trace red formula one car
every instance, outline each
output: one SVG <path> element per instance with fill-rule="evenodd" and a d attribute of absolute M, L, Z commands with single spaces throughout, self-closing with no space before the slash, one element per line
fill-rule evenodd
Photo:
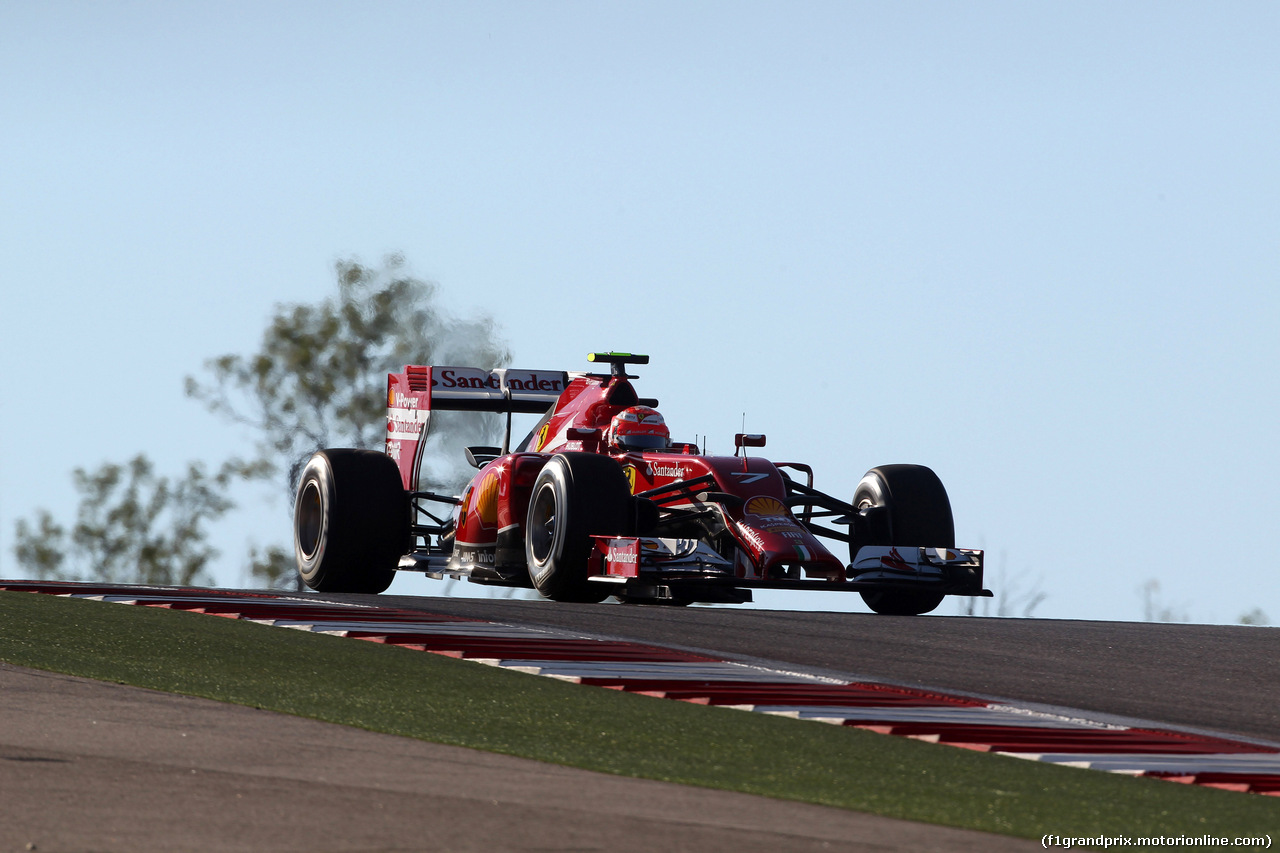
<path fill-rule="evenodd" d="M 765 445 L 764 435 L 737 435 L 735 456 L 706 456 L 692 443 L 672 442 L 655 400 L 638 397 L 625 367 L 648 362 L 648 356 L 598 352 L 589 361 L 610 366 L 608 374 L 413 366 L 388 377 L 388 430 L 385 452 L 333 448 L 315 453 L 303 472 L 295 503 L 295 553 L 302 581 L 317 591 L 378 593 L 388 588 L 397 570 L 418 571 L 438 579 L 448 576 L 484 584 L 534 588 L 553 600 L 598 602 L 610 596 L 639 603 L 746 602 L 755 588 L 857 591 L 877 614 L 921 614 L 935 609 L 946 595 L 983 596 L 983 553 L 955 547 L 952 514 L 945 489 L 932 470 L 915 464 L 874 467 L 862 479 L 849 503 L 815 490 L 810 465 L 771 462 L 750 452 Z M 440 409 L 507 413 L 504 447 L 467 447 L 466 458 L 479 471 L 459 498 L 418 489 L 418 480 L 432 412 Z M 526 438 L 511 448 L 512 412 L 543 415 Z M 848 562 L 823 546 L 820 537 L 848 548 Z"/>

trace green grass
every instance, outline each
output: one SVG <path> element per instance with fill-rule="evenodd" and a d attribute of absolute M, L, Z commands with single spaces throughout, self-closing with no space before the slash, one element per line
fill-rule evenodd
<path fill-rule="evenodd" d="M 263 708 L 372 730 L 612 773 L 764 795 L 1024 837 L 1122 835 L 1241 835 L 1273 833 L 1280 827 L 1280 799 L 1053 766 L 821 724 L 637 696 L 521 674 L 414 651 L 202 615 L 0 591 L 0 659 L 13 664 Z"/>

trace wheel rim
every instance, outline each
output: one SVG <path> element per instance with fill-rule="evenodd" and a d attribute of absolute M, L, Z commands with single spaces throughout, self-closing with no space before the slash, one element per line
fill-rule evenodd
<path fill-rule="evenodd" d="M 874 524 L 874 528 L 870 527 L 865 528 L 870 537 L 865 541 L 861 541 L 859 545 L 885 545 L 892 544 L 892 531 L 886 526 L 887 519 L 873 519 L 872 513 L 884 513 L 887 509 L 886 505 L 868 496 L 864 496 L 859 499 L 855 499 L 854 508 L 856 513 L 865 513 L 868 525 Z M 855 543 L 851 542 L 850 560 L 856 559 L 856 553 L 852 548 Z"/>
<path fill-rule="evenodd" d="M 551 558 L 555 537 L 557 520 L 555 490 L 552 483 L 544 483 L 537 493 L 531 507 L 528 522 L 528 534 L 530 546 L 530 552 L 534 562 L 539 565 L 545 564 Z"/>
<path fill-rule="evenodd" d="M 298 545 L 304 557 L 309 560 L 314 557 L 318 549 L 323 523 L 323 506 L 320 491 L 316 482 L 308 481 L 299 497 L 296 513 L 297 517 Z"/>

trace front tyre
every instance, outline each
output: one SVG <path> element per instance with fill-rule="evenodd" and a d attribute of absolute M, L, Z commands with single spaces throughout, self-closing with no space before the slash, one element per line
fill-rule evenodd
<path fill-rule="evenodd" d="M 557 601 L 599 602 L 610 594 L 608 586 L 588 582 L 588 561 L 593 549 L 592 535 L 624 535 L 633 524 L 633 505 L 628 481 L 620 466 L 609 457 L 587 453 L 564 453 L 553 456 L 542 469 L 533 485 L 527 518 L 525 542 L 528 571 L 534 586 L 542 595 Z"/>
<path fill-rule="evenodd" d="M 850 559 L 854 560 L 858 548 L 867 545 L 903 545 L 954 548 L 954 523 L 948 496 L 941 481 L 931 469 L 916 465 L 886 465 L 871 469 L 858 484 L 852 504 L 855 510 L 865 521 L 865 534 L 850 541 Z M 861 591 L 862 599 L 874 613 L 890 615 L 920 615 L 936 609 L 945 596 L 939 593 L 894 589 Z"/>
<path fill-rule="evenodd" d="M 409 501 L 394 461 L 381 452 L 355 449 L 329 449 L 315 453 L 304 467 L 295 500 L 294 525 L 295 557 L 300 577 L 309 588 L 323 592 L 356 593 L 381 593 L 391 585 L 400 556 L 408 550 L 410 526 Z"/>

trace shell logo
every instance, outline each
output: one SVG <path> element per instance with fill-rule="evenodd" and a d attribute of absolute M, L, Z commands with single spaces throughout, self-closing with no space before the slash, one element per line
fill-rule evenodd
<path fill-rule="evenodd" d="M 475 503 L 475 511 L 484 525 L 491 526 L 495 524 L 497 519 L 498 489 L 498 478 L 490 473 L 481 484 Z"/>
<path fill-rule="evenodd" d="M 766 496 L 757 496 L 747 501 L 744 508 L 745 512 L 752 515 L 763 517 L 786 517 L 789 513 L 787 506 L 781 501 L 775 498 Z"/>

